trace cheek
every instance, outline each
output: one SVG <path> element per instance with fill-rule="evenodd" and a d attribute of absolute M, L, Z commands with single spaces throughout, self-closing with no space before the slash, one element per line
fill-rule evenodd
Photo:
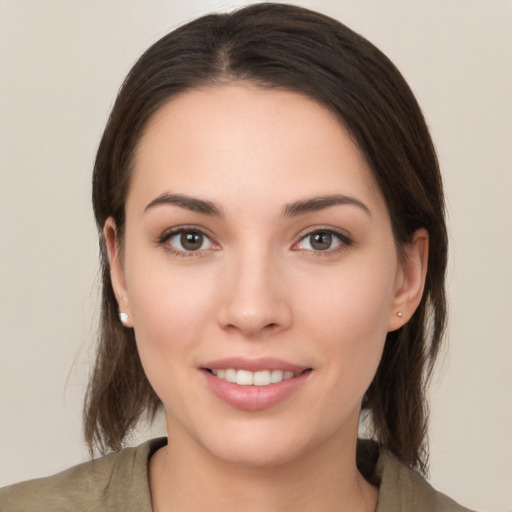
<path fill-rule="evenodd" d="M 188 410 L 190 405 L 199 399 L 194 388 L 187 385 L 191 378 L 190 369 L 197 365 L 201 339 L 205 338 L 206 319 L 211 317 L 211 300 L 203 284 L 199 279 L 182 272 L 172 272 L 159 266 L 151 266 L 132 277 L 129 290 L 129 298 L 133 313 L 134 330 L 139 354 L 146 375 L 154 391 L 164 404 L 166 411 L 177 416 Z"/>
<path fill-rule="evenodd" d="M 130 254 L 130 260 L 126 262 L 126 279 L 129 301 L 132 314 L 137 343 L 143 364 L 149 374 L 155 368 L 175 363 L 179 354 L 192 355 L 191 351 L 202 337 L 205 326 L 212 313 L 211 308 L 212 301 L 211 288 L 205 280 L 204 273 L 196 272 L 170 265 L 166 254 L 155 255 L 141 250 L 133 250 Z"/>
<path fill-rule="evenodd" d="M 326 272 L 311 274 L 309 279 L 303 278 L 295 294 L 297 307 L 305 306 L 302 313 L 313 312 L 310 320 L 313 325 L 334 327 L 343 331 L 360 332 L 375 330 L 386 333 L 387 321 L 394 294 L 396 269 L 396 259 L 388 258 L 387 260 L 369 257 L 361 261 L 355 259 L 337 269 L 330 269 Z"/>
<path fill-rule="evenodd" d="M 309 338 L 316 339 L 318 344 L 329 357 L 328 364 L 332 385 L 336 386 L 343 382 L 343 386 L 356 386 L 362 395 L 373 378 L 381 357 L 387 333 L 388 318 L 394 295 L 396 260 L 391 257 L 386 261 L 378 258 L 372 258 L 364 264 L 347 265 L 336 272 L 310 283 L 296 292 L 297 308 L 301 308 L 299 317 Z"/>

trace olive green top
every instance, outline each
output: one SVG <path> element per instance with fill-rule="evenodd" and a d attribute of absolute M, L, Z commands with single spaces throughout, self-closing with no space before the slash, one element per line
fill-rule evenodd
<path fill-rule="evenodd" d="M 0 489 L 0 512 L 131 512 L 152 512 L 152 508 L 148 480 L 148 460 L 155 451 L 166 444 L 166 438 L 159 438 L 147 442 L 135 448 L 126 448 L 118 453 L 112 454 L 84 463 L 52 476 L 20 483 Z M 374 468 L 374 480 L 380 484 L 379 498 L 377 512 L 470 512 L 449 498 L 433 489 L 420 475 L 403 465 L 390 452 L 382 451 Z"/>

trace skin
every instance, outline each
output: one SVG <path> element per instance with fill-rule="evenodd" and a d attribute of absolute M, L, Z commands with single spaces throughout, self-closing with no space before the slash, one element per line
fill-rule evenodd
<path fill-rule="evenodd" d="M 385 201 L 364 158 L 341 124 L 324 107 L 299 94 L 238 84 L 191 90 L 171 100 L 152 117 L 138 147 L 126 205 L 126 223 L 121 252 L 115 222 L 109 218 L 104 230 L 109 250 L 113 285 L 120 309 L 128 314 L 127 326 L 134 328 L 141 359 L 149 380 L 165 406 L 169 445 L 155 453 L 150 462 L 150 487 L 155 511 L 236 510 L 296 511 L 375 510 L 379 491 L 363 480 L 354 463 L 361 400 L 377 369 L 387 332 L 399 328 L 413 313 L 422 295 L 427 263 L 428 234 L 423 230 L 416 232 L 402 259 L 398 256 Z M 302 385 L 291 396 L 271 407 L 254 412 L 236 408 L 217 398 L 206 384 L 202 368 L 207 362 L 233 356 L 251 359 L 270 356 L 312 369 Z M 294 202 L 340 194 L 361 203 L 337 204 L 284 216 L 283 212 Z M 222 215 L 212 215 L 156 200 L 166 194 L 180 194 L 212 203 Z M 180 233 L 169 236 L 169 231 L 192 227 L 204 234 L 199 250 L 184 250 Z"/>

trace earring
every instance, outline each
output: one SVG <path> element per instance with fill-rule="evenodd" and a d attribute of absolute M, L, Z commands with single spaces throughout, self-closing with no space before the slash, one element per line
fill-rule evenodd
<path fill-rule="evenodd" d="M 402 311 L 398 311 L 397 314 L 397 315 L 399 318 L 403 318 L 403 313 Z"/>
<path fill-rule="evenodd" d="M 119 314 L 119 318 L 121 323 L 124 325 L 127 323 L 128 319 L 128 314 L 120 311 Z"/>

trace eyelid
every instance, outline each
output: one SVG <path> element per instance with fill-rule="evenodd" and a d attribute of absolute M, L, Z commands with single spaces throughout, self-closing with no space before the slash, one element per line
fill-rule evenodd
<path fill-rule="evenodd" d="M 292 250 L 308 252 L 317 255 L 328 255 L 344 249 L 353 244 L 353 242 L 349 234 L 338 228 L 318 226 L 313 228 L 307 228 L 307 231 L 302 233 L 299 238 L 292 246 Z M 336 247 L 323 250 L 306 249 L 294 248 L 304 240 L 317 233 L 327 233 L 337 238 L 339 243 Z"/>
<path fill-rule="evenodd" d="M 206 252 L 220 249 L 220 245 L 215 241 L 213 236 L 205 229 L 196 225 L 181 225 L 167 229 L 156 241 L 157 245 L 163 245 L 166 250 L 173 254 L 180 256 L 204 256 Z M 300 234 L 297 241 L 293 243 L 291 250 L 306 252 L 316 255 L 329 255 L 344 249 L 353 244 L 351 237 L 346 231 L 328 226 L 317 226 L 313 227 L 309 227 Z M 180 250 L 170 245 L 168 242 L 172 237 L 185 232 L 195 232 L 199 233 L 210 241 L 211 247 L 194 251 Z M 317 233 L 327 233 L 332 235 L 338 239 L 339 243 L 333 248 L 322 250 L 296 248 L 302 241 Z"/>
<path fill-rule="evenodd" d="M 164 249 L 173 254 L 179 256 L 204 256 L 207 251 L 219 249 L 219 245 L 214 240 L 212 236 L 203 228 L 193 225 L 180 225 L 166 230 L 156 241 L 157 245 L 163 245 Z M 170 239 L 177 235 L 182 234 L 187 232 L 193 232 L 198 233 L 210 241 L 211 247 L 194 251 L 181 250 L 174 247 L 168 243 Z"/>

